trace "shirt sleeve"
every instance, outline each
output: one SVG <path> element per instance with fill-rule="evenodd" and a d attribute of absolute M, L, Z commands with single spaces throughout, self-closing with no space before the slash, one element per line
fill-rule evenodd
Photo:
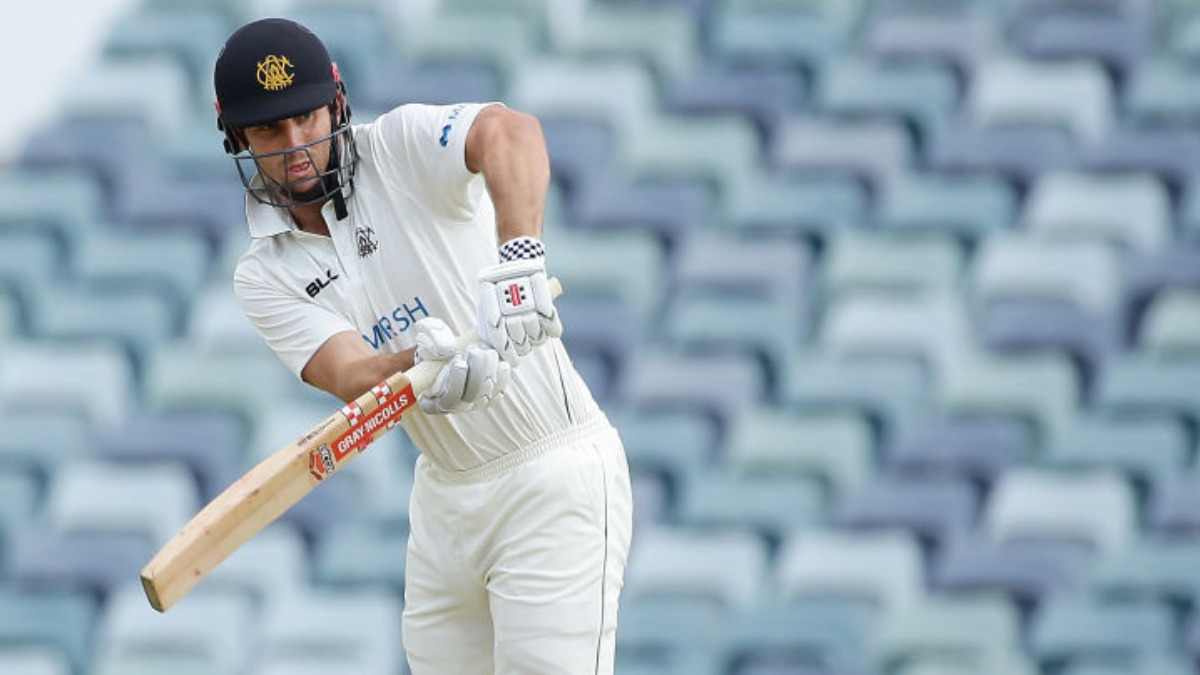
<path fill-rule="evenodd" d="M 239 265 L 234 277 L 235 294 L 243 311 L 269 346 L 286 366 L 299 378 L 304 367 L 319 348 L 334 335 L 348 331 L 360 334 L 348 320 L 334 312 L 284 289 L 273 286 L 269 280 L 258 274 L 248 265 Z"/>
<path fill-rule="evenodd" d="M 468 133 L 478 113 L 489 105 L 503 105 L 498 103 L 460 103 L 452 105 L 406 104 L 382 115 L 374 126 L 375 142 L 381 161 L 388 165 L 390 175 L 403 175 L 419 186 L 423 196 L 438 207 L 449 220 L 462 222 L 471 219 L 486 189 L 482 176 L 469 171 L 466 162 L 466 142 Z"/>

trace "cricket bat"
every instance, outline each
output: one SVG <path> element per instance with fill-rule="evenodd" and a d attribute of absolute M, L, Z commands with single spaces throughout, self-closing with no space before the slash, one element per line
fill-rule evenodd
<path fill-rule="evenodd" d="M 141 581 L 150 605 L 159 612 L 167 611 L 231 554 L 367 448 L 370 443 L 392 430 L 416 402 L 418 394 L 432 385 L 440 367 L 440 362 L 424 362 L 389 377 L 260 462 L 210 502 L 181 529 L 141 570 Z M 557 297 L 562 291 L 558 279 L 550 279 L 551 293 Z M 470 333 L 459 337 L 460 346 L 466 346 L 477 337 Z"/>

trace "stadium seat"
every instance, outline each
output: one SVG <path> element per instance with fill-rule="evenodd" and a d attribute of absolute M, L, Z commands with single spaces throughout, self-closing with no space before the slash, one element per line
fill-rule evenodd
<path fill-rule="evenodd" d="M 93 657 L 97 663 L 121 659 L 154 658 L 183 658 L 204 663 L 217 672 L 243 672 L 255 650 L 258 614 L 250 597 L 243 594 L 207 590 L 202 586 L 195 589 L 163 615 L 149 610 L 141 585 L 133 582 L 113 591 L 97 618 Z"/>
<path fill-rule="evenodd" d="M 1007 597 L 993 593 L 965 593 L 961 594 L 929 594 L 912 606 L 883 615 L 873 636 L 871 647 L 872 659 L 888 673 L 895 667 L 931 658 L 952 659 L 955 664 L 986 662 L 989 656 L 1007 652 L 1019 652 L 1021 645 L 1021 620 L 1016 607 Z"/>
<path fill-rule="evenodd" d="M 550 158 L 553 180 L 573 199 L 576 190 L 581 189 L 593 180 L 611 180 L 610 175 L 615 171 L 614 164 L 617 151 L 615 129 L 604 120 L 591 119 L 570 114 L 546 114 L 539 117 Z M 573 222 L 551 224 L 555 227 L 574 226 Z"/>
<path fill-rule="evenodd" d="M 769 398 L 777 398 L 778 387 L 776 375 L 787 365 L 790 353 L 798 349 L 804 332 L 803 319 L 797 309 L 798 303 L 782 297 L 766 297 L 729 292 L 685 289 L 674 293 L 670 304 L 662 318 L 661 333 L 672 345 L 686 349 L 705 349 L 751 353 L 762 362 L 766 369 Z"/>
<path fill-rule="evenodd" d="M 507 82 L 510 99 L 515 95 L 515 79 L 521 78 L 540 61 L 533 56 L 543 41 L 542 28 L 520 11 L 494 3 L 477 3 L 474 7 L 440 8 L 436 11 L 413 15 L 402 23 L 402 28 L 396 40 L 401 57 L 406 61 L 415 63 L 446 62 L 482 64 L 497 68 L 502 81 Z M 514 104 L 520 109 L 526 109 L 523 104 Z M 405 11 L 406 7 L 398 7 L 399 11 Z M 415 8 L 422 3 L 412 3 Z"/>
<path fill-rule="evenodd" d="M 1143 325 L 1145 312 L 1158 294 L 1167 290 L 1200 288 L 1200 252 L 1194 246 L 1174 246 L 1150 255 L 1129 258 L 1122 280 L 1123 293 L 1122 300 L 1122 317 L 1128 328 L 1127 344 L 1132 345 L 1136 342 L 1136 329 Z"/>
<path fill-rule="evenodd" d="M 97 610 L 97 601 L 86 592 L 63 589 L 46 589 L 42 590 L 24 589 L 7 584 L 0 586 L 0 644 L 36 647 L 62 655 L 70 667 L 68 672 L 79 672 L 86 666 L 92 642 Z"/>
<path fill-rule="evenodd" d="M 750 608 L 764 601 L 768 591 L 768 552 L 765 540 L 749 531 L 735 528 L 717 530 L 674 527 L 660 527 L 639 532 L 639 544 L 631 549 L 621 601 L 638 602 L 650 598 L 684 598 L 712 603 L 728 611 Z"/>
<path fill-rule="evenodd" d="M 667 111 L 685 116 L 700 116 L 730 114 L 739 115 L 754 123 L 761 135 L 766 136 L 792 111 L 800 108 L 806 98 L 803 78 L 791 68 L 711 63 L 697 63 L 690 72 L 661 87 L 662 105 Z"/>
<path fill-rule="evenodd" d="M 23 166 L 0 172 L 0 231 L 33 229 L 40 234 L 56 235 L 63 241 L 74 242 L 85 233 L 99 228 L 107 220 L 104 187 L 97 178 L 79 166 L 39 169 Z M 56 267 L 41 268 L 43 273 Z M 7 241 L 0 251 L 8 249 Z M 3 269 L 11 269 L 6 261 Z"/>
<path fill-rule="evenodd" d="M 927 410 L 933 395 L 929 374 L 918 364 L 910 361 L 839 357 L 819 350 L 804 351 L 794 359 L 784 374 L 784 402 L 804 410 L 849 410 L 867 417 L 873 430 L 884 438 Z"/>
<path fill-rule="evenodd" d="M 138 285 L 165 292 L 174 304 L 173 318 L 180 319 L 184 308 L 208 277 L 211 257 L 208 245 L 200 232 L 181 229 L 174 231 L 95 232 L 76 241 L 70 267 L 85 283 Z M 225 293 L 229 293 L 227 280 L 222 278 Z"/>
<path fill-rule="evenodd" d="M 1047 599 L 1034 614 L 1030 625 L 1029 648 L 1032 654 L 1045 663 L 1055 663 L 1087 661 L 1107 661 L 1116 665 L 1136 663 L 1143 658 L 1169 654 L 1172 648 L 1174 628 L 1166 607 L 1143 603 L 1106 603 L 1082 596 L 1065 595 Z"/>
<path fill-rule="evenodd" d="M 38 298 L 39 290 L 52 284 L 52 270 L 59 269 L 65 266 L 65 253 L 50 232 L 24 231 L 0 232 L 0 281 L 12 294 L 13 298 L 28 307 Z"/>
<path fill-rule="evenodd" d="M 608 417 L 620 434 L 632 471 L 644 470 L 654 472 L 668 481 L 668 490 L 673 494 L 682 489 L 682 485 L 714 460 L 720 439 L 714 421 L 695 409 L 654 410 L 618 404 L 606 410 Z"/>
<path fill-rule="evenodd" d="M 782 123 L 773 140 L 771 161 L 774 166 L 791 171 L 845 175 L 864 182 L 870 189 L 883 193 L 913 167 L 915 153 L 913 140 L 900 123 L 887 120 L 853 120 L 791 116 Z"/>
<path fill-rule="evenodd" d="M 945 174 L 910 173 L 895 183 L 881 198 L 877 219 L 881 228 L 899 233 L 915 232 L 952 235 L 972 243 L 988 234 L 1013 227 L 1016 217 L 1017 195 L 1009 183 L 996 176 L 952 173 Z"/>
<path fill-rule="evenodd" d="M 786 171 L 756 170 L 751 168 L 724 198 L 729 224 L 739 231 L 811 238 L 819 238 L 830 232 L 866 222 L 869 206 L 868 189 L 855 176 L 805 173 L 796 174 Z"/>
<path fill-rule="evenodd" d="M 212 93 L 211 72 L 219 51 L 228 36 L 233 30 L 227 15 L 218 8 L 196 4 L 170 7 L 149 5 L 130 9 L 114 23 L 107 35 L 104 51 L 105 58 L 145 57 L 162 53 L 178 60 L 188 74 L 191 91 L 198 95 L 202 92 Z"/>
<path fill-rule="evenodd" d="M 1011 470 L 999 478 L 990 495 L 983 514 L 982 530 L 998 542 L 1059 542 L 1099 554 L 1119 550 L 1134 541 L 1138 526 L 1136 505 L 1130 485 L 1118 474 L 1109 470 L 1052 471 L 1022 468 Z"/>
<path fill-rule="evenodd" d="M 616 654 L 617 673 L 638 672 L 677 675 L 696 673 L 703 675 L 717 675 L 722 671 L 719 667 L 720 642 L 728 622 L 729 611 L 703 599 L 671 597 L 635 597 L 624 595 L 621 602 L 618 623 L 621 638 L 617 641 Z"/>
<path fill-rule="evenodd" d="M 989 484 L 1009 469 L 1031 461 L 1035 448 L 1030 430 L 1018 419 L 992 418 L 929 418 L 918 421 L 884 445 L 884 465 L 887 469 L 908 476 L 941 476 L 960 477 Z"/>
<path fill-rule="evenodd" d="M 901 120 L 913 129 L 918 146 L 946 124 L 957 104 L 958 93 L 953 72 L 945 66 L 934 63 L 909 63 L 878 59 L 874 60 L 852 57 L 835 61 L 824 70 L 818 84 L 814 102 L 824 113 L 841 117 L 885 117 Z"/>
<path fill-rule="evenodd" d="M 693 289 L 711 290 L 718 289 L 758 295 L 781 296 L 790 300 L 801 297 L 813 264 L 808 248 L 787 237 L 779 236 L 758 236 L 717 231 L 696 233 L 680 240 L 673 250 L 671 260 L 672 278 L 675 292 Z"/>
<path fill-rule="evenodd" d="M 1200 293 L 1194 290 L 1180 289 L 1168 289 L 1156 295 L 1149 306 L 1138 328 L 1137 343 L 1138 350 L 1154 358 L 1168 359 L 1174 357 L 1195 358 L 1200 356 Z"/>
<path fill-rule="evenodd" d="M 174 300 L 161 290 L 147 284 L 111 285 L 94 283 L 64 284 L 41 286 L 31 295 L 30 329 L 34 339 L 59 340 L 94 340 L 119 346 L 126 350 L 135 365 L 141 366 L 152 350 L 177 336 L 180 319 Z"/>
<path fill-rule="evenodd" d="M 863 34 L 861 49 L 873 57 L 886 59 L 927 61 L 951 65 L 961 78 L 974 71 L 976 65 L 988 58 L 1003 41 L 1000 28 L 991 18 L 979 13 L 897 12 L 872 17 Z"/>
<path fill-rule="evenodd" d="M 826 0 L 791 4 L 738 0 L 717 3 L 712 12 L 713 26 L 709 44 L 710 55 L 720 62 L 765 64 L 770 65 L 793 64 L 817 71 L 846 45 L 861 2 L 833 2 Z"/>
<path fill-rule="evenodd" d="M 710 229 L 716 213 L 717 196 L 711 185 L 700 177 L 676 175 L 641 175 L 635 172 L 616 171 L 602 176 L 597 176 L 578 187 L 568 202 L 572 227 L 604 233 L 617 229 L 642 230 L 663 239 L 673 239 L 698 230 Z"/>
<path fill-rule="evenodd" d="M 407 528 L 388 523 L 359 519 L 344 524 L 321 537 L 312 553 L 313 581 L 318 587 L 360 589 L 368 591 L 376 589 L 399 593 L 403 592 L 407 544 Z"/>
<path fill-rule="evenodd" d="M 924 565 L 920 548 L 914 536 L 896 531 L 857 532 L 801 529 L 789 535 L 779 553 L 775 569 L 779 597 L 787 601 L 802 602 L 806 599 L 831 601 L 836 605 L 865 608 L 879 617 L 890 611 L 900 611 L 918 601 L 924 592 Z"/>
<path fill-rule="evenodd" d="M 0 406 L 24 409 L 50 406 L 59 411 L 70 410 L 83 414 L 95 430 L 118 425 L 135 403 L 135 382 L 131 364 L 127 356 L 116 346 L 105 341 L 78 341 L 53 343 L 45 340 L 24 340 L 11 343 L 0 357 Z M 88 383 L 86 387 L 72 386 L 76 382 Z"/>
<path fill-rule="evenodd" d="M 820 348 L 831 355 L 847 358 L 887 358 L 917 361 L 934 377 L 971 347 L 972 339 L 967 312 L 961 298 L 949 292 L 948 288 L 924 293 L 890 294 L 886 291 L 844 293 L 828 304 L 817 339 Z"/>
<path fill-rule="evenodd" d="M 649 71 L 635 63 L 613 60 L 576 63 L 562 59 L 545 58 L 532 61 L 520 69 L 509 86 L 510 105 L 539 116 L 546 115 L 568 116 L 605 122 L 617 132 L 617 149 L 630 140 L 656 107 L 656 89 Z M 496 34 L 490 34 L 487 43 L 496 42 Z"/>
<path fill-rule="evenodd" d="M 51 648 L 15 645 L 15 646 L 0 647 L 0 668 L 7 675 L 71 675 L 71 667 L 62 654 Z"/>
<path fill-rule="evenodd" d="M 284 519 L 271 524 L 236 550 L 214 570 L 197 586 L 197 590 L 221 594 L 231 594 L 252 599 L 262 608 L 294 595 L 306 593 L 311 587 L 312 575 L 312 561 L 304 538 L 298 527 Z"/>
<path fill-rule="evenodd" d="M 16 292 L 0 289 L 0 346 L 18 337 L 24 330 L 21 305 Z"/>
<path fill-rule="evenodd" d="M 949 417 L 995 416 L 1016 418 L 1030 426 L 1030 430 L 1044 439 L 1052 436 L 1064 426 L 1079 403 L 1079 381 L 1067 359 L 1052 354 L 998 355 L 979 354 L 958 359 L 942 368 L 937 397 L 938 411 Z"/>
<path fill-rule="evenodd" d="M 42 476 L 50 476 L 60 467 L 94 455 L 96 449 L 95 430 L 85 411 L 68 408 L 59 410 L 48 406 L 36 406 L 28 409 L 15 405 L 0 406 L 0 427 L 6 431 L 0 441 L 0 457 L 7 466 L 35 470 Z"/>
<path fill-rule="evenodd" d="M 1052 594 L 1065 592 L 1081 585 L 1083 572 L 1087 567 L 1084 554 L 1076 548 L 1021 542 L 1000 543 L 974 533 L 954 540 L 938 552 L 932 568 L 930 587 L 933 591 L 958 594 L 969 592 L 990 592 L 1001 593 L 1023 607 L 1027 607 Z"/>
<path fill-rule="evenodd" d="M 1166 186 L 1174 193 L 1182 192 L 1191 178 L 1200 168 L 1200 133 L 1192 129 L 1170 126 L 1131 126 L 1127 124 L 1113 129 L 1097 143 L 1082 149 L 1082 165 L 1085 170 L 1117 173 L 1136 172 L 1152 173 L 1165 182 Z"/>
<path fill-rule="evenodd" d="M 647 346 L 627 356 L 629 360 L 623 367 L 616 397 L 625 405 L 667 408 L 694 407 L 713 418 L 723 428 L 728 427 L 739 413 L 766 402 L 767 386 L 764 368 L 749 355 L 733 352 L 706 354 L 690 354 L 677 350 L 656 348 Z"/>
<path fill-rule="evenodd" d="M 73 86 L 65 89 L 58 105 L 64 114 L 87 118 L 136 120 L 142 124 L 157 138 L 166 140 L 178 133 L 181 124 L 194 113 L 194 102 L 198 102 L 198 92 L 193 92 L 184 66 L 171 58 L 154 55 L 127 56 L 90 61 L 73 81 Z"/>
<path fill-rule="evenodd" d="M 826 514 L 825 496 L 819 482 L 799 476 L 732 475 L 718 467 L 694 476 L 684 484 L 680 496 L 676 519 L 681 526 L 693 528 L 742 529 L 754 531 L 768 540 L 777 542 L 793 530 L 824 522 Z"/>
<path fill-rule="evenodd" d="M 80 460 L 60 468 L 51 481 L 47 495 L 45 521 L 48 526 L 60 532 L 104 532 L 136 534 L 148 537 L 156 544 L 162 545 L 200 509 L 199 495 L 192 475 L 179 463 L 146 463 L 139 465 L 128 465 L 109 462 Z M 153 504 L 155 508 L 148 511 L 147 504 Z"/>
<path fill-rule="evenodd" d="M 981 310 L 977 322 L 977 329 L 983 346 L 995 353 L 1016 354 L 1034 352 L 1052 352 L 1068 357 L 1078 372 L 1082 398 L 1088 399 L 1098 372 L 1106 359 L 1114 353 L 1119 342 L 1118 325 L 1111 317 L 1091 314 L 1072 303 L 1052 300 L 1020 298 L 994 301 Z"/>
<path fill-rule="evenodd" d="M 1145 529 L 1150 533 L 1172 536 L 1193 536 L 1200 532 L 1200 481 L 1195 473 L 1190 471 L 1173 477 L 1157 489 L 1152 496 L 1147 515 Z"/>
<path fill-rule="evenodd" d="M 932 291 L 950 291 L 958 288 L 962 280 L 964 265 L 964 253 L 953 239 L 935 234 L 914 234 L 895 232 L 870 232 L 858 229 L 846 229 L 834 233 L 826 242 L 822 270 L 824 294 L 831 297 L 845 291 L 868 290 L 899 294 L 916 294 Z"/>
<path fill-rule="evenodd" d="M 1123 249 L 1146 253 L 1158 250 L 1171 237 L 1170 205 L 1166 189 L 1157 179 L 1144 174 L 1129 174 L 1114 176 L 1074 173 L 1049 173 L 1041 177 L 1034 186 L 1025 210 L 1022 225 L 1036 235 L 1052 238 L 1078 238 L 1111 242 Z"/>
<path fill-rule="evenodd" d="M 1132 480 L 1142 500 L 1172 476 L 1183 470 L 1191 453 L 1186 427 L 1178 421 L 1161 418 L 1129 418 L 1098 416 L 1078 416 L 1044 447 L 1042 461 L 1049 467 L 1068 469 L 1116 469 Z"/>
<path fill-rule="evenodd" d="M 921 543 L 936 546 L 952 537 L 962 534 L 975 527 L 979 506 L 975 492 L 966 480 L 949 477 L 912 477 L 879 475 L 839 498 L 832 520 L 840 529 L 869 530 L 899 529 L 916 536 Z"/>
<path fill-rule="evenodd" d="M 741 675 L 748 673 L 844 673 L 865 672 L 864 653 L 870 626 L 869 612 L 856 607 L 818 601 L 806 603 L 802 601 L 797 603 L 767 603 L 735 614 L 731 619 L 727 631 L 720 642 L 722 655 L 720 660 L 729 672 Z"/>
<path fill-rule="evenodd" d="M 579 3 L 580 11 L 561 11 L 552 36 L 552 48 L 556 54 L 573 56 L 585 61 L 612 58 L 634 58 L 644 63 L 656 76 L 659 82 L 664 84 L 685 76 L 699 59 L 699 31 L 694 16 L 681 4 L 652 4 L 628 5 L 600 3 Z"/>
<path fill-rule="evenodd" d="M 940 134 L 933 139 L 926 152 L 925 160 L 928 168 L 942 174 L 997 176 L 1024 186 L 1034 181 L 1041 173 L 1052 170 L 1065 170 L 1073 168 L 1079 163 L 1081 150 L 1066 129 L 1044 125 L 1003 125 L 983 126 L 961 117 L 954 121 Z"/>
<path fill-rule="evenodd" d="M 183 340 L 160 344 L 151 354 L 143 375 L 143 397 L 151 413 L 188 409 L 218 410 L 242 415 L 247 423 L 251 423 L 280 400 L 287 400 L 289 391 L 296 387 L 294 377 L 272 353 L 203 352 Z M 248 390 L 243 383 L 253 381 L 257 386 Z"/>
<path fill-rule="evenodd" d="M 574 295 L 617 295 L 630 304 L 643 320 L 647 320 L 659 309 L 665 292 L 664 253 L 662 245 L 650 232 L 636 230 L 593 232 L 581 232 L 553 226 L 545 231 L 543 240 L 552 257 L 549 271 L 560 279 L 567 293 Z"/>
<path fill-rule="evenodd" d="M 7 576 L 11 581 L 30 588 L 60 588 L 81 590 L 102 594 L 128 581 L 132 570 L 140 568 L 156 552 L 151 537 L 138 534 L 108 531 L 74 532 L 58 532 L 44 528 L 42 520 L 36 519 L 35 525 L 24 528 L 11 541 L 10 563 Z"/>
<path fill-rule="evenodd" d="M 1144 537 L 1127 547 L 1110 552 L 1099 558 L 1086 575 L 1086 586 L 1095 597 L 1110 600 L 1162 602 L 1176 607 L 1191 606 L 1200 596 L 1200 583 L 1195 574 L 1200 558 L 1200 548 L 1194 540 L 1170 538 Z"/>
<path fill-rule="evenodd" d="M 1018 11 L 1011 24 L 1016 48 L 1022 55 L 1035 60 L 1091 60 L 1098 61 L 1119 76 L 1126 75 L 1152 48 L 1153 26 L 1151 11 L 1135 3 L 1125 3 L 1129 10 L 1124 12 L 1107 10 L 1104 3 L 1096 3 L 1093 8 L 1053 7 L 1034 3 L 1037 8 L 1023 13 Z"/>
<path fill-rule="evenodd" d="M 865 416 L 850 410 L 813 411 L 796 413 L 787 409 L 758 408 L 738 417 L 728 436 L 720 462 L 724 469 L 740 476 L 798 476 L 819 481 L 830 501 L 859 485 L 871 475 L 875 463 L 872 431 Z"/>
<path fill-rule="evenodd" d="M 1139 63 L 1131 77 L 1124 98 L 1124 112 L 1129 122 L 1144 126 L 1156 125 L 1175 126 L 1194 124 L 1200 117 L 1200 95 L 1196 87 L 1198 74 L 1185 63 L 1167 58 L 1147 58 Z"/>
<path fill-rule="evenodd" d="M 964 104 L 971 119 L 980 126 L 1043 125 L 1067 128 L 1080 146 L 1094 142 L 1105 136 L 1113 122 L 1114 96 L 1112 84 L 1099 66 L 1086 62 L 1067 63 L 1037 62 L 996 57 L 982 62 L 973 75 L 967 98 Z"/>
<path fill-rule="evenodd" d="M 504 99 L 504 85 L 499 74 L 491 65 L 451 58 L 414 63 L 396 58 L 386 62 L 367 82 L 351 85 L 355 100 L 361 100 L 364 109 L 382 113 L 404 104 L 413 103 L 437 105 L 450 105 L 465 101 L 480 102 L 498 101 Z"/>
<path fill-rule="evenodd" d="M 106 656 L 92 659 L 92 666 L 86 675 L 156 675 L 169 672 L 175 675 L 232 675 L 238 671 L 212 663 L 202 656 L 182 654 L 166 655 L 142 654 Z"/>
<path fill-rule="evenodd" d="M 383 12 L 370 3 L 340 3 L 334 7 L 317 3 L 296 3 L 290 8 L 289 17 L 307 27 L 320 37 L 329 52 L 350 92 L 371 87 L 366 83 L 373 82 L 396 48 L 392 41 L 394 33 L 388 27 Z"/>
<path fill-rule="evenodd" d="M 1025 234 L 996 234 L 984 241 L 973 266 L 972 283 L 979 302 L 984 304 L 1003 298 L 1025 298 L 1062 301 L 1076 304 L 1081 309 L 1098 316 L 1111 316 L 1117 309 L 1120 298 L 1120 255 L 1097 241 L 1063 241 L 1039 239 Z"/>
<path fill-rule="evenodd" d="M 1188 359 L 1158 360 L 1143 354 L 1126 354 L 1108 360 L 1102 372 L 1094 403 L 1098 410 L 1114 413 L 1123 413 L 1182 416 L 1184 420 L 1194 423 L 1200 419 L 1200 392 L 1195 385 L 1200 377 L 1200 360 Z"/>

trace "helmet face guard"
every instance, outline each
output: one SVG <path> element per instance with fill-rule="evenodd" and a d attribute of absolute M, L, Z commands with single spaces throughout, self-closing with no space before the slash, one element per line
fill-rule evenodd
<path fill-rule="evenodd" d="M 283 150 L 267 153 L 255 153 L 245 144 L 232 156 L 244 187 L 249 195 L 260 203 L 275 207 L 292 208 L 320 203 L 336 195 L 347 197 L 353 191 L 353 180 L 359 157 L 351 126 L 343 121 L 329 134 L 308 143 Z M 280 157 L 285 159 L 292 154 L 304 154 L 313 166 L 319 166 L 311 149 L 323 143 L 330 143 L 328 166 L 314 177 L 307 177 L 298 181 L 278 181 L 270 177 L 260 162 L 265 159 Z M 305 189 L 299 189 L 299 184 L 306 184 Z"/>

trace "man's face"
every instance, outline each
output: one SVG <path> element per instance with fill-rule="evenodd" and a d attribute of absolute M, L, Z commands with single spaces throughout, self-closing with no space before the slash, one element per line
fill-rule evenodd
<path fill-rule="evenodd" d="M 258 168 L 271 181 L 284 187 L 293 194 L 306 192 L 318 186 L 318 176 L 327 169 L 329 164 L 331 143 L 328 139 L 318 143 L 313 142 L 332 133 L 329 107 L 323 106 L 315 110 L 285 119 L 245 128 L 243 132 L 252 152 L 257 155 L 269 155 L 257 159 Z"/>

